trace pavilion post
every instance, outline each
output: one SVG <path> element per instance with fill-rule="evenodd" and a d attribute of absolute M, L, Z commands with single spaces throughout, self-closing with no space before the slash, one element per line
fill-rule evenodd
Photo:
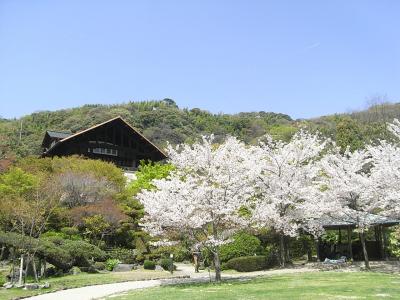
<path fill-rule="evenodd" d="M 375 227 L 375 232 L 376 240 L 378 243 L 380 255 L 380 258 L 383 259 L 385 258 L 385 248 L 383 240 L 383 234 L 382 236 L 383 229 L 382 225 L 378 225 L 376 226 Z"/>
<path fill-rule="evenodd" d="M 384 226 L 382 226 L 383 245 L 383 251 L 384 257 L 382 257 L 386 260 L 388 260 L 387 242 L 387 234 L 386 230 Z"/>
<path fill-rule="evenodd" d="M 317 261 L 320 262 L 321 262 L 320 247 L 321 242 L 320 244 L 321 239 L 318 237 L 316 240 L 316 247 Z"/>
<path fill-rule="evenodd" d="M 353 257 L 352 244 L 352 233 L 351 226 L 348 226 L 347 229 L 348 246 L 349 260 L 353 261 Z"/>

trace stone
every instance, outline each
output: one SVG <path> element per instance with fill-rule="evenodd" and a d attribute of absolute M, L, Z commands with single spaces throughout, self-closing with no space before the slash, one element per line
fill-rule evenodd
<path fill-rule="evenodd" d="M 39 287 L 39 285 L 35 283 L 31 283 L 33 284 L 25 284 L 24 289 L 27 290 L 31 290 L 38 289 Z"/>
<path fill-rule="evenodd" d="M 3 286 L 4 288 L 9 289 L 15 286 L 14 285 L 14 284 L 10 282 L 6 282 Z"/>
<path fill-rule="evenodd" d="M 45 289 L 50 288 L 50 283 L 48 282 L 43 283 L 45 284 L 40 285 L 40 287 L 41 289 Z"/>
<path fill-rule="evenodd" d="M 113 272 L 126 272 L 131 271 L 134 267 L 134 265 L 132 264 L 119 264 L 114 267 Z"/>
<path fill-rule="evenodd" d="M 81 273 L 81 271 L 79 267 L 74 266 L 74 268 L 73 266 L 69 273 L 73 275 L 76 275 Z"/>
<path fill-rule="evenodd" d="M 164 270 L 160 265 L 156 265 L 155 270 L 159 271 L 163 271 Z"/>

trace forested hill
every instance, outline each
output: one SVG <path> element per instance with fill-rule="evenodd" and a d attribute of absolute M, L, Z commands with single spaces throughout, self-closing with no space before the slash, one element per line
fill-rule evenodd
<path fill-rule="evenodd" d="M 346 114 L 328 116 L 307 120 L 294 120 L 288 115 L 270 112 L 254 112 L 234 114 L 214 114 L 197 108 L 191 109 L 181 109 L 170 98 L 159 101 L 133 102 L 116 105 L 85 105 L 80 107 L 55 111 L 46 111 L 36 112 L 18 119 L 0 119 L 0 158 L 7 156 L 15 156 L 19 157 L 40 153 L 40 146 L 45 130 L 49 129 L 76 132 L 117 116 L 121 116 L 138 129 L 148 138 L 161 146 L 165 146 L 167 141 L 173 144 L 193 141 L 202 135 L 214 133 L 218 141 L 227 135 L 233 135 L 248 143 L 253 143 L 266 132 L 279 139 L 288 139 L 299 127 L 306 127 L 311 130 L 317 130 L 337 140 L 341 146 L 349 145 L 354 149 L 362 146 L 366 141 L 386 135 L 385 122 L 390 121 L 395 117 L 400 118 L 400 104 L 383 104 L 375 105 L 364 111 Z"/>

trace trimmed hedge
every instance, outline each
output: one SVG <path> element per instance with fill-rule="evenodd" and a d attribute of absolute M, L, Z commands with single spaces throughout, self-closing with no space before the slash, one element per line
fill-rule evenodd
<path fill-rule="evenodd" d="M 222 262 L 226 262 L 234 258 L 246 256 L 260 255 L 264 254 L 262 249 L 260 240 L 256 237 L 247 233 L 242 232 L 237 234 L 233 237 L 233 241 L 231 243 L 225 244 L 220 247 L 220 258 Z"/>
<path fill-rule="evenodd" d="M 270 260 L 265 256 L 244 256 L 246 257 L 242 257 L 234 258 L 223 264 L 222 268 L 225 270 L 227 269 L 231 269 L 235 270 L 239 272 L 249 272 L 262 270 L 267 268 L 271 266 Z"/>
<path fill-rule="evenodd" d="M 143 269 L 151 270 L 155 270 L 156 266 L 155 262 L 149 260 L 145 260 L 144 263 L 143 267 L 145 268 Z"/>

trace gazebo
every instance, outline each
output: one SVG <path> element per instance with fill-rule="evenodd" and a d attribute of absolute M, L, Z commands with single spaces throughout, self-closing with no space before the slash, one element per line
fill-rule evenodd
<path fill-rule="evenodd" d="M 357 226 L 356 216 L 344 215 L 346 216 L 326 216 L 320 219 L 320 223 L 325 230 L 338 230 L 338 244 L 346 247 L 339 247 L 338 252 L 342 254 L 346 254 L 347 257 L 352 260 L 354 259 L 354 246 L 352 240 L 352 235 L 353 231 Z M 375 241 L 368 241 L 367 244 L 368 253 L 372 253 L 371 258 L 382 259 L 388 259 L 387 242 L 387 237 L 386 228 L 399 224 L 399 220 L 374 214 L 367 214 L 362 217 L 374 229 Z M 328 256 L 321 242 L 321 239 L 317 239 L 317 255 L 318 261 Z M 347 232 L 347 241 L 342 244 L 342 231 Z"/>

